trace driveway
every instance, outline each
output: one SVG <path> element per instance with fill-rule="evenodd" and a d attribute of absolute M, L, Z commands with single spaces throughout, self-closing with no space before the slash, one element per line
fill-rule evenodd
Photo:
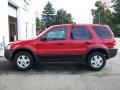
<path fill-rule="evenodd" d="M 88 71 L 85 66 L 86 65 L 74 64 L 63 64 L 61 63 L 57 64 L 53 63 L 54 64 L 47 63 L 39 64 L 32 69 L 28 71 L 17 71 L 14 67 L 12 63 L 7 61 L 3 58 L 0 57 L 1 58 L 0 63 L 0 90 L 120 90 L 120 61 L 119 56 L 120 58 L 120 52 L 116 57 L 108 61 L 106 66 L 103 70 L 98 72 Z"/>

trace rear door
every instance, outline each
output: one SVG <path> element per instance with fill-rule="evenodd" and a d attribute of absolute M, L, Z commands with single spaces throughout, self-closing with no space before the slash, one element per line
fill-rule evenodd
<path fill-rule="evenodd" d="M 86 54 L 86 53 L 88 50 L 89 45 L 93 43 L 92 36 L 89 31 L 88 28 L 89 27 L 83 26 L 74 26 L 72 27 L 71 28 L 71 54 L 75 55 L 79 55 Z"/>

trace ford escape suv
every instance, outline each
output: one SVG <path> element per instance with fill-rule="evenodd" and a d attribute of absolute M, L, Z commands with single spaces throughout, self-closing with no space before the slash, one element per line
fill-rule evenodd
<path fill-rule="evenodd" d="M 82 61 L 86 63 L 87 67 L 91 70 L 96 71 L 103 69 L 106 63 L 106 60 L 116 56 L 117 52 L 117 49 L 115 48 L 116 42 L 113 34 L 111 30 L 108 25 L 89 24 L 63 24 L 61 25 L 55 25 L 50 27 L 43 32 L 35 38 L 30 40 L 26 40 L 20 41 L 10 42 L 7 46 L 5 50 L 5 55 L 6 59 L 7 59 L 15 64 L 16 68 L 20 70 L 27 70 L 31 68 L 34 64 L 34 63 L 38 61 L 41 62 L 66 62 L 70 62 L 70 61 L 74 62 L 78 62 L 78 61 L 82 62 Z"/>

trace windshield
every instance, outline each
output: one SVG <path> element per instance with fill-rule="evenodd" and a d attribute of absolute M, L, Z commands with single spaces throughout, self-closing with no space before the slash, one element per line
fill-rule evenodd
<path fill-rule="evenodd" d="M 46 29 L 35 38 L 37 38 L 42 37 L 40 36 L 47 32 L 51 27 L 52 29 L 52 26 Z"/>

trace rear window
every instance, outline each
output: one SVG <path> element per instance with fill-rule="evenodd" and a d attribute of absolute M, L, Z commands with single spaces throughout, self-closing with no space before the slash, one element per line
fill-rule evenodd
<path fill-rule="evenodd" d="M 107 27 L 103 26 L 102 27 L 100 26 L 93 26 L 93 28 L 97 35 L 102 38 L 112 38 L 112 35 Z"/>

